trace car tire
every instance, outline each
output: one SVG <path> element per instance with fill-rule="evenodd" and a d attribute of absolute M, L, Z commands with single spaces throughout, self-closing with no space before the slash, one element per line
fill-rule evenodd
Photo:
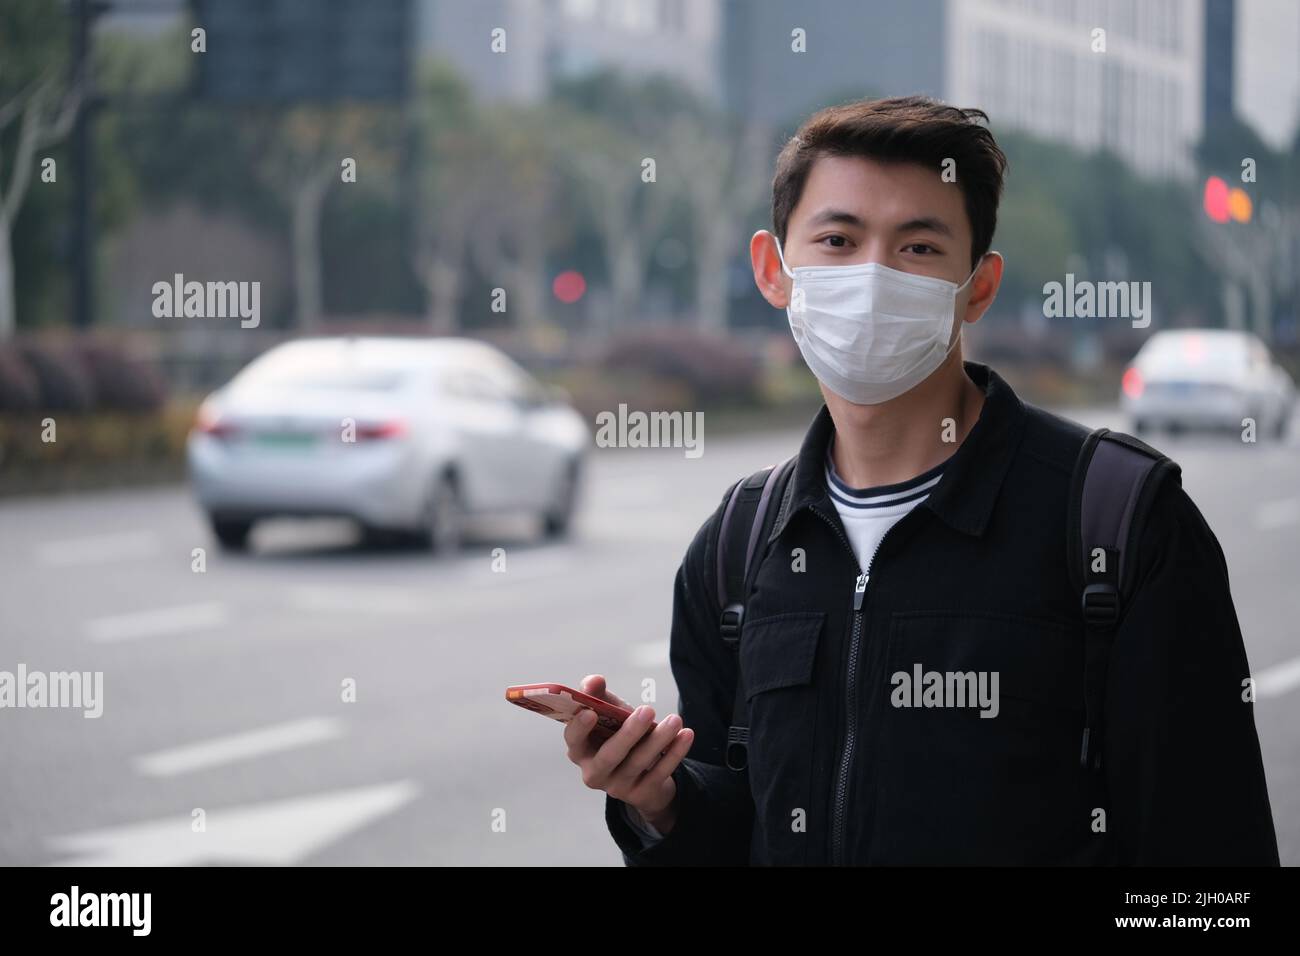
<path fill-rule="evenodd" d="M 551 539 L 564 538 L 571 531 L 574 514 L 576 509 L 582 470 L 580 459 L 573 459 L 564 467 L 560 484 L 555 500 L 549 510 L 543 514 L 543 533 L 546 538 Z"/>
<path fill-rule="evenodd" d="M 387 550 L 404 543 L 409 543 L 409 538 L 404 541 L 404 537 L 401 531 L 360 523 L 360 548 L 367 550 Z"/>
<path fill-rule="evenodd" d="M 253 524 L 252 520 L 220 518 L 216 516 L 209 516 L 211 528 L 222 549 L 234 552 L 242 552 L 248 549 L 249 539 Z"/>
<path fill-rule="evenodd" d="M 457 480 L 452 472 L 442 472 L 432 483 L 430 494 L 425 507 L 423 525 L 420 534 L 423 541 L 429 549 L 438 554 L 451 554 L 460 549 L 464 535 L 464 508 Z"/>

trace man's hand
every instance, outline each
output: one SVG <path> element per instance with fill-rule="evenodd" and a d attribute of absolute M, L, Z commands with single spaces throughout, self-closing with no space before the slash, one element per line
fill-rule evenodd
<path fill-rule="evenodd" d="M 649 705 L 635 708 L 607 690 L 602 675 L 588 675 L 578 688 L 589 695 L 632 710 L 632 714 L 612 737 L 602 742 L 590 734 L 596 723 L 594 711 L 585 710 L 565 726 L 564 733 L 569 759 L 581 768 L 583 781 L 588 787 L 601 790 L 634 808 L 650 825 L 663 834 L 670 832 L 676 821 L 676 785 L 671 775 L 692 746 L 694 731 L 684 727 L 678 714 L 669 715 L 652 730 L 654 711 Z"/>

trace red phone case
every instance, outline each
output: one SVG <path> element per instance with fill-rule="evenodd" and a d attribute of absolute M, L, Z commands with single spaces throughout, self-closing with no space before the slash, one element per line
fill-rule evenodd
<path fill-rule="evenodd" d="M 597 722 L 590 733 L 606 740 L 615 733 L 630 715 L 631 711 L 561 684 L 550 683 L 509 686 L 506 691 L 506 699 L 511 703 L 567 724 L 579 713 L 588 708 L 597 714 Z"/>

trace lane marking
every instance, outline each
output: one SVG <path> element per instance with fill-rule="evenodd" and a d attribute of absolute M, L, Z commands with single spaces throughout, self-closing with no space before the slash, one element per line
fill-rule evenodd
<path fill-rule="evenodd" d="M 349 612 L 368 614 L 416 614 L 428 612 L 434 605 L 413 588 L 387 587 L 380 586 L 360 588 L 353 586 L 343 588 L 311 585 L 292 588 L 287 593 L 289 605 L 304 611 Z"/>
<path fill-rule="evenodd" d="M 159 538 L 153 531 L 139 530 L 126 532 L 103 534 L 49 542 L 40 545 L 36 550 L 37 561 L 45 567 L 68 567 L 150 557 L 159 551 Z"/>
<path fill-rule="evenodd" d="M 84 628 L 88 640 L 97 643 L 113 643 L 150 637 L 180 634 L 219 627 L 228 623 L 229 617 L 226 605 L 219 602 L 208 602 L 98 618 L 85 623 Z"/>
<path fill-rule="evenodd" d="M 52 865 L 67 866 L 176 866 L 214 862 L 292 865 L 345 836 L 397 811 L 419 795 L 418 785 L 408 780 L 255 804 L 205 810 L 203 830 L 195 830 L 196 818 L 190 813 L 132 824 L 86 831 L 50 838 L 48 844 L 53 853 L 73 855 Z"/>
<path fill-rule="evenodd" d="M 318 717 L 277 724 L 238 734 L 205 740 L 136 757 L 133 762 L 138 772 L 146 776 L 169 777 L 274 753 L 278 753 L 342 736 L 344 723 L 336 718 Z"/>
<path fill-rule="evenodd" d="M 1300 686 L 1300 656 L 1267 669 L 1255 676 L 1256 699 L 1282 696 Z"/>

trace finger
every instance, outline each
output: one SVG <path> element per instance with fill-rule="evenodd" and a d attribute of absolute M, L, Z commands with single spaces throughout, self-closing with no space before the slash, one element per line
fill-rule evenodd
<path fill-rule="evenodd" d="M 564 724 L 564 737 L 569 759 L 576 763 L 588 758 L 595 752 L 601 742 L 599 738 L 592 738 L 591 731 L 596 727 L 596 714 L 589 708 L 585 708 Z"/>
<path fill-rule="evenodd" d="M 624 799 L 628 802 L 639 804 L 649 804 L 658 800 L 663 794 L 665 784 L 689 752 L 694 741 L 694 731 L 688 727 L 679 730 L 674 740 L 648 771 L 642 775 Z"/>
<path fill-rule="evenodd" d="M 659 759 L 662 752 L 671 745 L 682 727 L 682 721 L 679 715 L 671 714 L 660 721 L 656 728 L 636 745 L 615 772 L 615 777 L 627 786 L 633 786 L 639 777 Z"/>
<path fill-rule="evenodd" d="M 590 760 L 590 775 L 596 786 L 607 783 L 613 773 L 626 758 L 631 749 L 650 731 L 654 718 L 653 708 L 644 705 L 636 708 L 614 735 L 600 746 Z"/>

